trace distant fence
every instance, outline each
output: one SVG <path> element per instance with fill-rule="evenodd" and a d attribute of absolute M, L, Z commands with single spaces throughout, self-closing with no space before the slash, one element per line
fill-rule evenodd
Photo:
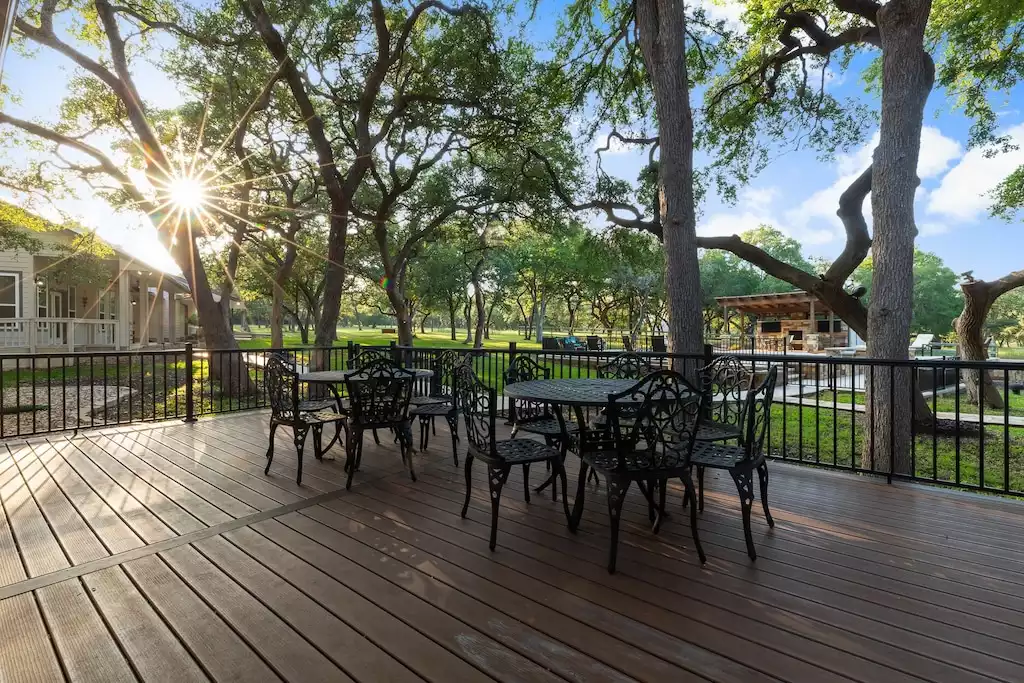
<path fill-rule="evenodd" d="M 967 362 L 939 356 L 896 362 L 871 359 L 730 351 L 759 373 L 772 364 L 780 369 L 767 440 L 769 456 L 780 460 L 1015 495 L 1024 495 L 1024 363 L 992 361 Z M 362 347 L 350 344 L 326 349 L 303 348 L 221 351 L 202 351 L 189 346 L 181 350 L 0 356 L 5 368 L 0 379 L 0 438 L 172 419 L 191 420 L 201 416 L 264 408 L 267 404 L 264 370 L 270 353 L 287 353 L 303 371 L 317 359 L 328 369 L 348 368 L 352 355 Z M 898 374 L 907 376 L 913 394 L 921 393 L 936 420 L 914 424 L 910 448 L 911 472 L 899 474 L 876 467 L 867 440 L 873 417 L 866 404 L 866 393 L 877 385 L 884 386 Z M 585 351 L 519 349 L 514 342 L 504 349 L 456 349 L 471 356 L 477 374 L 500 393 L 505 389 L 504 372 L 515 355 L 529 355 L 559 378 L 589 377 L 621 350 Z M 971 403 L 963 382 L 978 370 L 988 370 L 1004 404 L 995 410 Z M 647 363 L 656 367 L 681 367 L 691 371 L 722 352 L 710 347 L 704 356 L 641 352 Z M 384 346 L 406 367 L 430 368 L 441 348 Z M 210 371 L 219 364 L 245 374 L 251 391 L 241 396 L 230 396 Z M 417 392 L 428 392 L 430 379 L 417 379 Z M 892 406 L 893 411 L 913 409 L 909 406 Z"/>

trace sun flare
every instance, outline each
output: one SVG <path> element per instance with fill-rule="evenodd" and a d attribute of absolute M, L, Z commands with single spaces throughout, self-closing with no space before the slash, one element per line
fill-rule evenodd
<path fill-rule="evenodd" d="M 180 176 L 171 180 L 167 188 L 168 199 L 174 206 L 183 211 L 190 212 L 198 212 L 203 206 L 206 201 L 206 191 L 202 183 L 196 178 L 185 176 Z"/>

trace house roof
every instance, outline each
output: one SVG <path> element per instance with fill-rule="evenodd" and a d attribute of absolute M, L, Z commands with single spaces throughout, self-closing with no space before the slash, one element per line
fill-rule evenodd
<path fill-rule="evenodd" d="M 99 235 L 78 227 L 59 225 L 12 203 L 0 200 L 0 228 L 15 228 L 35 233 L 56 234 L 64 235 L 70 239 L 88 233 L 94 234 L 97 239 L 112 250 L 117 258 L 128 261 L 131 268 L 144 269 L 148 271 L 161 274 L 163 278 L 176 284 L 186 293 L 190 291 L 187 280 L 182 275 L 168 272 L 126 252 L 123 248 L 102 239 Z M 220 301 L 219 293 L 213 292 L 214 299 Z M 232 300 L 240 300 L 236 293 L 232 293 Z"/>
<path fill-rule="evenodd" d="M 735 296 L 717 297 L 716 302 L 721 306 L 730 308 L 739 312 L 760 315 L 777 316 L 795 313 L 809 313 L 813 301 L 816 313 L 828 313 L 832 309 L 824 302 L 815 296 L 802 291 L 792 291 L 788 292 Z"/>

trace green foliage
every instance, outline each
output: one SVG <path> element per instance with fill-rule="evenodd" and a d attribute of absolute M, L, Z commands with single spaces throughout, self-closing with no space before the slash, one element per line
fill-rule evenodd
<path fill-rule="evenodd" d="M 930 333 L 944 336 L 952 331 L 952 321 L 962 311 L 963 301 L 958 286 L 958 276 L 947 267 L 937 255 L 915 249 L 914 268 L 913 308 L 911 327 L 911 333 Z M 863 286 L 868 290 L 863 300 L 866 306 L 870 299 L 873 265 L 870 255 L 855 271 L 851 277 L 851 283 L 855 286 Z"/>

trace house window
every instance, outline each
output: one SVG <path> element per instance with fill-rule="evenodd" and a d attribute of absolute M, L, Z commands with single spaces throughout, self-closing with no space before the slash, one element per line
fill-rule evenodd
<path fill-rule="evenodd" d="M 44 318 L 48 317 L 48 295 L 47 286 L 45 282 L 41 283 L 37 283 L 37 290 L 36 294 L 37 306 L 37 318 Z"/>
<path fill-rule="evenodd" d="M 76 318 L 77 308 L 77 287 L 71 285 L 68 289 L 67 317 L 72 318 Z"/>
<path fill-rule="evenodd" d="M 19 273 L 0 272 L 0 318 L 5 319 L 17 318 L 20 317 L 20 305 L 18 293 Z"/>

